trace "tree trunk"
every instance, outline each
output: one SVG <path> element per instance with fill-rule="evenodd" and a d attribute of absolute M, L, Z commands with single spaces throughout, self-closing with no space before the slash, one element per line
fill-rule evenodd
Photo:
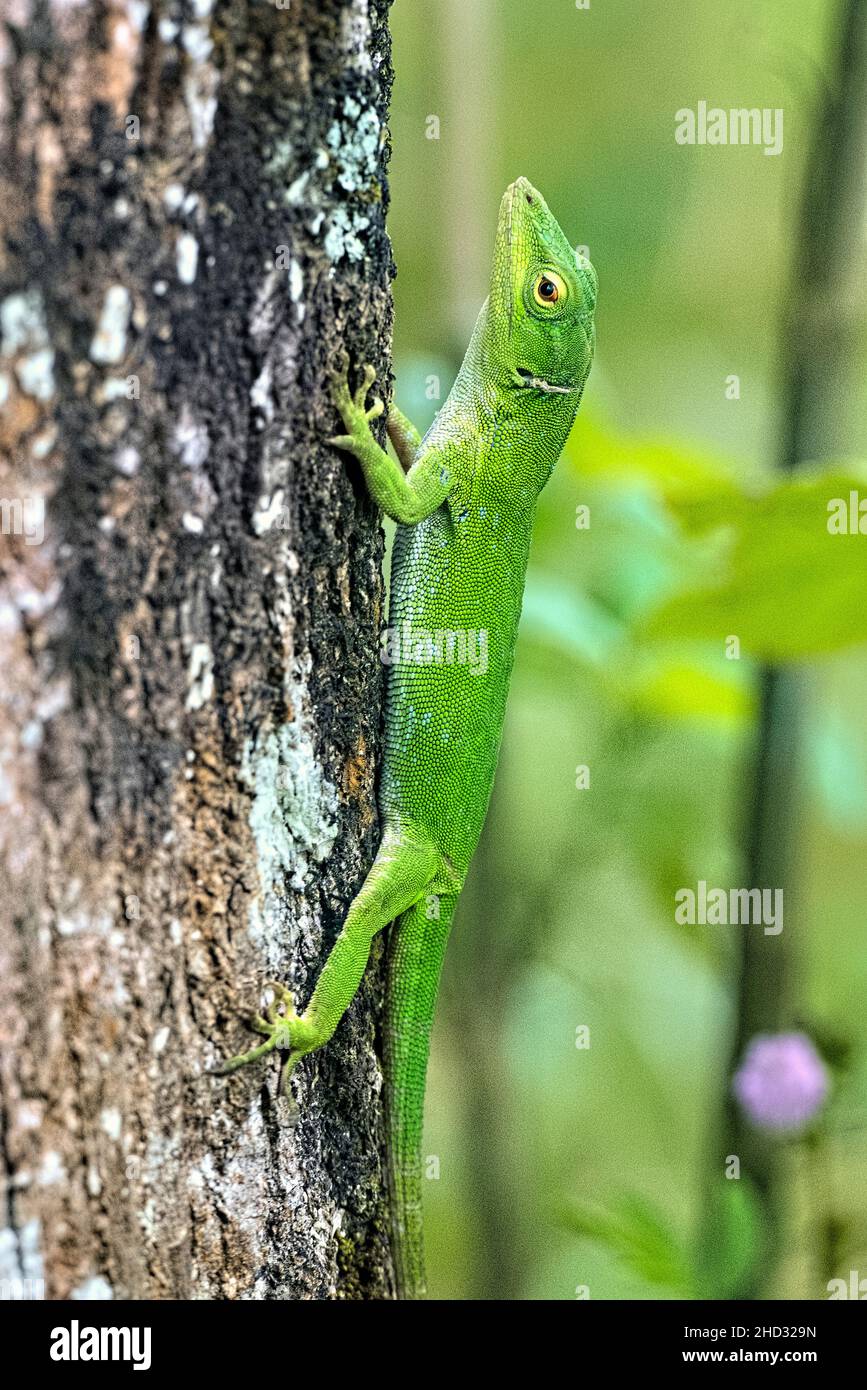
<path fill-rule="evenodd" d="M 44 1280 L 48 1298 L 379 1298 L 392 1292 L 383 1185 L 376 1024 L 381 982 L 377 961 L 331 1045 L 302 1063 L 292 1079 L 299 1115 L 278 1095 L 275 1057 L 222 1081 L 207 1072 L 256 1040 L 244 1028 L 267 977 L 286 980 L 302 1005 L 377 847 L 374 778 L 380 745 L 381 532 L 353 466 L 324 441 L 337 427 L 329 380 L 339 350 L 388 370 L 392 260 L 384 224 L 390 55 L 386 0 L 191 0 L 187 2 L 2 0 L 0 38 L 0 358 L 2 546 L 0 1009 L 2 1060 L 0 1171 L 6 1181 L 0 1279 Z"/>

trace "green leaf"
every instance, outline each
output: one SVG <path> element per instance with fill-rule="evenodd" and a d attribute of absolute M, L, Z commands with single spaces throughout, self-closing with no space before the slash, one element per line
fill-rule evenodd
<path fill-rule="evenodd" d="M 555 579 L 531 573 L 528 577 L 524 595 L 521 624 L 524 635 L 559 649 L 564 654 L 592 667 L 603 666 L 623 633 L 622 626 L 589 597 L 577 590 L 569 590 Z"/>
<path fill-rule="evenodd" d="M 633 654 L 629 695 L 632 706 L 641 713 L 663 720 L 692 720 L 736 727 L 746 722 L 754 713 L 754 695 L 743 663 L 727 661 L 721 656 L 696 652 L 694 644 L 669 651 L 666 645 Z"/>
<path fill-rule="evenodd" d="M 644 440 L 636 437 L 617 435 L 587 412 L 581 412 L 565 449 L 566 458 L 582 477 L 594 478 L 599 476 L 625 484 L 641 481 L 648 483 L 670 502 L 698 497 L 737 498 L 740 491 L 731 465 L 726 461 L 701 450 L 673 442 Z"/>
<path fill-rule="evenodd" d="M 563 1224 L 576 1233 L 605 1245 L 620 1257 L 626 1265 L 653 1285 L 662 1286 L 689 1296 L 691 1278 L 688 1258 L 679 1240 L 656 1209 L 643 1198 L 633 1194 L 622 1199 L 615 1208 L 605 1209 L 585 1204 L 570 1204 L 563 1214 Z"/>
<path fill-rule="evenodd" d="M 695 1280 L 698 1296 L 704 1299 L 724 1299 L 736 1296 L 749 1281 L 749 1275 L 763 1257 L 764 1235 L 760 1206 L 749 1179 L 742 1176 L 736 1179 L 722 1179 L 711 1196 L 700 1269 Z"/>
<path fill-rule="evenodd" d="M 867 535 L 830 533 L 828 527 L 830 502 L 863 488 L 867 474 L 854 465 L 848 472 L 801 475 L 783 483 L 761 498 L 730 503 L 717 509 L 719 524 L 731 526 L 732 538 L 725 554 L 717 559 L 718 573 L 713 582 L 667 599 L 642 625 L 642 635 L 652 638 L 696 638 L 716 641 L 720 649 L 730 634 L 740 638 L 742 654 L 776 662 L 803 659 L 867 640 Z"/>
<path fill-rule="evenodd" d="M 864 755 L 864 738 L 861 730 L 850 727 L 832 708 L 811 709 L 804 737 L 807 765 L 813 783 L 821 799 L 825 813 L 834 829 L 844 833 L 863 834 L 867 829 L 867 760 Z"/>

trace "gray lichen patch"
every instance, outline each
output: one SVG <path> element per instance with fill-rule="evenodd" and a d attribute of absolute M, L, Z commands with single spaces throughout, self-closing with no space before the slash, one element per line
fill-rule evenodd
<path fill-rule="evenodd" d="M 77 1301 L 113 1301 L 114 1293 L 108 1281 L 102 1275 L 96 1275 L 87 1279 L 81 1284 L 71 1291 L 70 1298 Z"/>
<path fill-rule="evenodd" d="M 199 248 L 196 238 L 190 232 L 184 232 L 179 236 L 176 248 L 176 263 L 178 277 L 182 284 L 191 285 L 195 280 L 197 271 Z"/>
<path fill-rule="evenodd" d="M 94 336 L 90 345 L 89 354 L 93 361 L 100 364 L 118 364 L 126 354 L 127 336 L 131 312 L 131 298 L 128 290 L 124 285 L 114 284 L 107 289 Z"/>
<path fill-rule="evenodd" d="M 310 731 L 303 719 L 297 715 L 292 721 L 260 737 L 245 749 L 243 773 L 253 792 L 250 823 L 256 845 L 260 880 L 266 893 L 287 877 L 291 888 L 304 890 L 310 866 L 327 858 L 336 838 L 337 793 L 325 776 L 317 758 Z"/>
<path fill-rule="evenodd" d="M 358 72 L 367 73 L 372 70 L 370 13 L 367 0 L 355 0 L 341 15 L 341 39 L 344 50 Z"/>
<path fill-rule="evenodd" d="M 213 58 L 214 44 L 209 32 L 208 21 L 211 4 L 197 2 L 195 9 L 198 22 L 186 25 L 180 33 L 180 43 L 184 54 L 186 71 L 183 80 L 183 90 L 194 146 L 199 150 L 205 150 L 211 137 L 216 117 L 220 76 Z"/>
<path fill-rule="evenodd" d="M 55 392 L 54 369 L 55 353 L 49 341 L 42 296 L 37 288 L 10 295 L 0 303 L 0 356 L 15 360 L 15 370 L 22 392 L 44 402 L 52 398 Z"/>
<path fill-rule="evenodd" d="M 267 153 L 265 172 L 278 185 L 282 185 L 282 200 L 291 208 L 307 207 L 313 214 L 309 222 L 311 233 L 317 236 L 325 226 L 323 243 L 326 254 L 333 263 L 345 258 L 353 263 L 362 260 L 366 252 L 366 234 L 372 225 L 370 206 L 379 200 L 379 179 L 384 129 L 377 109 L 348 94 L 335 111 L 323 138 L 307 166 L 292 178 L 291 173 L 297 166 L 298 153 L 289 139 L 277 140 Z M 291 296 L 298 302 L 300 290 Z M 346 194 L 356 195 L 347 201 Z"/>
<path fill-rule="evenodd" d="M 41 1227 L 38 1219 L 32 1217 L 18 1229 L 10 1226 L 0 1230 L 0 1285 L 7 1299 L 17 1296 L 31 1298 L 44 1296 L 39 1287 L 44 1288 L 44 1272 L 41 1245 Z"/>
<path fill-rule="evenodd" d="M 376 175 L 381 135 L 380 120 L 373 108 L 363 108 L 355 98 L 347 97 L 343 105 L 342 119 L 334 122 L 328 132 L 326 139 L 337 166 L 337 179 L 341 187 L 351 192 L 365 188 Z"/>
<path fill-rule="evenodd" d="M 276 525 L 282 526 L 285 516 L 285 494 L 283 489 L 278 488 L 271 497 L 264 495 L 260 497 L 257 509 L 253 515 L 253 527 L 257 535 L 264 535 Z"/>
<path fill-rule="evenodd" d="M 190 655 L 188 673 L 188 692 L 186 702 L 186 709 L 192 711 L 200 709 L 212 698 L 214 691 L 213 653 L 208 643 L 194 643 Z"/>
<path fill-rule="evenodd" d="M 337 795 L 317 757 L 308 721 L 300 713 L 279 729 L 260 734 L 246 745 L 241 774 L 254 793 L 248 818 L 255 847 L 260 892 L 252 901 L 249 914 L 249 933 L 263 956 L 267 969 L 278 972 L 284 968 L 287 950 L 300 937 L 315 935 L 313 918 L 301 901 L 292 905 L 291 893 L 304 893 L 314 865 L 328 857 L 337 835 Z M 305 691 L 293 687 L 288 697 L 291 709 L 302 710 Z"/>
<path fill-rule="evenodd" d="M 326 142 L 335 179 L 340 188 L 351 193 L 369 193 L 376 180 L 383 132 L 378 114 L 372 107 L 364 107 L 353 97 L 346 97 L 340 117 L 331 124 L 326 136 Z M 370 227 L 370 218 L 364 204 L 342 202 L 332 213 L 324 240 L 325 252 L 333 262 L 345 256 L 351 261 L 362 260 L 365 250 L 363 233 Z"/>
<path fill-rule="evenodd" d="M 48 341 L 42 297 L 38 290 L 31 290 L 10 295 L 0 305 L 0 351 L 5 356 L 15 356 L 21 349 L 45 346 Z"/>
<path fill-rule="evenodd" d="M 234 1112 L 225 1161 L 218 1165 L 209 1152 L 188 1173 L 187 1188 L 190 1207 L 197 1225 L 197 1247 L 206 1247 L 211 1240 L 221 1248 L 225 1237 L 212 1216 L 215 1209 L 223 1214 L 232 1244 L 242 1244 L 248 1253 L 241 1278 L 230 1268 L 223 1273 L 219 1290 L 224 1298 L 257 1299 L 292 1296 L 284 1272 L 300 1259 L 309 1278 L 315 1272 L 319 1279 L 327 1278 L 333 1247 L 330 1222 L 324 1212 L 332 1212 L 326 1189 L 317 1190 L 315 1213 L 306 1211 L 311 1201 L 300 1166 L 295 1126 L 283 1120 L 275 1130 L 266 1121 L 258 1097 L 243 1110 Z M 272 1152 L 279 1177 L 275 1183 L 267 1186 L 262 1182 L 261 1155 L 264 1149 Z M 275 1268 L 269 1247 L 268 1233 L 274 1225 L 281 1232 L 281 1259 Z M 298 1217 L 304 1212 L 303 1245 L 299 1242 Z"/>
<path fill-rule="evenodd" d="M 180 408 L 177 421 L 171 437 L 170 446 L 185 467 L 192 469 L 199 469 L 209 457 L 210 443 L 206 427 L 194 415 L 188 402 L 184 401 Z"/>
<path fill-rule="evenodd" d="M 364 254 L 364 245 L 359 234 L 370 226 L 370 220 L 365 215 L 351 214 L 343 207 L 338 207 L 332 217 L 329 228 L 324 239 L 324 249 L 330 260 L 337 262 L 344 256 L 351 261 L 360 261 Z"/>

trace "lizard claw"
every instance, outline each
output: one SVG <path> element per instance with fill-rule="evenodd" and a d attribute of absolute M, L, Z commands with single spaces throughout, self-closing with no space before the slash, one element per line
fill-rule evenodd
<path fill-rule="evenodd" d="M 273 998 L 266 1004 L 265 1017 L 272 1025 L 278 1018 L 294 1014 L 294 1002 L 290 990 L 280 982 L 272 980 L 266 980 L 262 985 L 262 995 L 270 994 Z M 282 1005 L 284 1013 L 280 1015 L 278 1011 Z"/>
<path fill-rule="evenodd" d="M 365 407 L 365 402 L 367 394 L 376 379 L 376 371 L 372 365 L 366 364 L 364 368 L 360 385 L 358 386 L 354 395 L 354 403 L 356 408 L 364 413 Z"/>
<path fill-rule="evenodd" d="M 292 1070 L 303 1052 L 296 1044 L 301 1020 L 296 1012 L 290 991 L 278 981 L 266 981 L 262 993 L 268 992 L 273 996 L 262 1014 L 255 1014 L 249 1025 L 253 1031 L 265 1036 L 265 1041 L 245 1052 L 228 1059 L 214 1074 L 224 1076 L 231 1074 L 242 1067 L 252 1063 L 276 1050 L 287 1054 L 281 1073 L 281 1083 L 284 1094 L 288 1094 L 288 1080 Z"/>
<path fill-rule="evenodd" d="M 328 442 L 334 446 L 352 453 L 367 434 L 366 426 L 384 413 L 384 404 L 380 397 L 374 397 L 369 408 L 365 404 L 368 393 L 376 378 L 376 371 L 370 363 L 364 366 L 360 382 L 353 393 L 350 389 L 348 379 L 348 359 L 344 351 L 338 355 L 333 381 L 333 398 L 347 433 L 329 437 Z"/>

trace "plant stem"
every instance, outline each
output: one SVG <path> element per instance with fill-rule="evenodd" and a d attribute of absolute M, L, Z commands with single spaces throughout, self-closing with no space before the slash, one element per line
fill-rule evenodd
<path fill-rule="evenodd" d="M 851 402 L 851 350 L 862 307 L 863 237 L 867 159 L 867 7 L 862 0 L 844 0 L 839 9 L 834 70 L 816 122 L 816 135 L 808 157 L 799 223 L 795 239 L 781 343 L 783 420 L 778 467 L 790 474 L 804 461 L 830 457 L 850 439 L 847 401 Z M 792 1022 L 794 965 L 790 914 L 783 932 L 773 937 L 748 926 L 742 937 L 737 984 L 737 1017 L 725 1081 L 722 1125 L 723 1152 L 716 1155 L 714 1189 L 722 1179 L 724 1155 L 736 1154 L 756 1189 L 764 1216 L 766 1243 L 763 1258 L 745 1277 L 738 1296 L 755 1299 L 771 1283 L 780 1251 L 784 1210 L 780 1188 L 780 1152 L 775 1142 L 750 1128 L 731 1100 L 730 1078 L 749 1040 L 758 1033 L 778 1031 Z M 746 837 L 748 880 L 750 887 L 793 889 L 797 825 L 798 757 L 804 700 L 801 680 L 793 670 L 767 667 L 761 673 L 755 769 Z M 705 1241 L 715 1238 L 712 1220 L 705 1231 Z"/>

